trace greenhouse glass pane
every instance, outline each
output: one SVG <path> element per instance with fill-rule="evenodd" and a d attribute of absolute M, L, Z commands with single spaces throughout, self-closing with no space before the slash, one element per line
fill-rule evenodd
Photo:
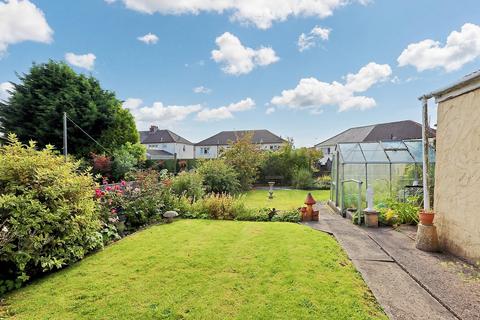
<path fill-rule="evenodd" d="M 374 203 L 384 202 L 390 195 L 390 164 L 367 164 L 367 174 L 368 186 L 372 188 L 374 192 Z"/>
<path fill-rule="evenodd" d="M 410 140 L 408 141 L 404 141 L 404 142 L 415 159 L 416 163 L 421 163 L 423 160 L 423 145 L 421 140 Z M 429 158 L 430 162 L 435 162 L 435 151 L 434 149 L 431 145 L 429 148 Z"/>
<path fill-rule="evenodd" d="M 421 165 L 411 164 L 392 164 L 392 193 L 399 198 L 403 198 L 405 193 L 406 186 L 421 185 L 422 172 Z"/>
<path fill-rule="evenodd" d="M 408 151 L 406 150 L 398 150 L 396 151 L 386 150 L 386 152 L 389 158 L 392 163 L 414 163 L 415 161 Z"/>
<path fill-rule="evenodd" d="M 389 161 L 385 153 L 381 144 L 379 143 L 360 143 L 360 146 L 365 156 L 367 163 L 388 163 Z"/>
<path fill-rule="evenodd" d="M 353 163 L 351 162 L 358 163 L 364 163 L 365 159 L 358 143 L 353 143 L 351 144 L 339 144 L 340 153 L 342 158 L 343 163 Z"/>

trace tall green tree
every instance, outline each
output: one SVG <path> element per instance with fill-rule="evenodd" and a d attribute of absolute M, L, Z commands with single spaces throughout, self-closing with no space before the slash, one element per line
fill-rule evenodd
<path fill-rule="evenodd" d="M 41 148 L 51 143 L 56 149 L 61 149 L 63 145 L 63 113 L 67 112 L 68 116 L 92 137 L 97 140 L 110 152 L 128 142 L 137 143 L 139 139 L 134 120 L 129 111 L 122 108 L 121 103 L 112 92 L 102 89 L 98 80 L 90 76 L 75 73 L 69 66 L 64 63 L 51 60 L 47 63 L 33 64 L 28 74 L 18 75 L 20 82 L 14 85 L 13 93 L 7 101 L 0 103 L 0 131 L 7 133 L 15 133 L 21 141 L 35 140 Z M 92 152 L 105 152 L 69 121 L 68 126 L 68 152 L 80 156 L 85 156 Z"/>
<path fill-rule="evenodd" d="M 236 141 L 231 143 L 228 149 L 225 150 L 222 154 L 222 158 L 224 158 L 226 163 L 233 167 L 238 174 L 238 177 L 242 190 L 249 190 L 258 177 L 259 170 L 263 162 L 263 156 L 262 152 L 252 141 L 253 133 L 247 133 L 241 137 Z"/>

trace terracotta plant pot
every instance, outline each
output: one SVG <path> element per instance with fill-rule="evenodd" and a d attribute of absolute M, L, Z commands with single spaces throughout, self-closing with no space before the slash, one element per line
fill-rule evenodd
<path fill-rule="evenodd" d="M 426 225 L 428 226 L 433 224 L 433 222 L 435 214 L 433 211 L 427 211 L 421 210 L 419 213 L 419 218 L 420 222 L 422 225 Z"/>

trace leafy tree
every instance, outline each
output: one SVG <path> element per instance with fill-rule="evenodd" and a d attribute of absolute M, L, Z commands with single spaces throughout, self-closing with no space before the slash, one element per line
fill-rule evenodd
<path fill-rule="evenodd" d="M 67 112 L 68 117 L 70 118 L 95 139 L 101 142 L 110 152 L 128 142 L 135 143 L 139 141 L 139 137 L 133 118 L 128 110 L 122 109 L 121 104 L 113 92 L 103 90 L 96 78 L 75 73 L 71 68 L 64 63 L 51 60 L 47 63 L 33 64 L 28 74 L 18 75 L 20 82 L 14 85 L 12 95 L 4 102 L 0 102 L 0 131 L 16 133 L 20 141 L 36 140 L 40 148 L 52 143 L 59 150 L 63 144 L 63 113 Z M 86 156 L 93 152 L 105 152 L 69 121 L 68 126 L 68 147 L 69 153 L 81 156 Z"/>
<path fill-rule="evenodd" d="M 235 142 L 231 143 L 230 147 L 222 153 L 222 157 L 225 159 L 226 163 L 232 166 L 238 174 L 240 185 L 242 190 L 248 190 L 256 180 L 263 160 L 262 152 L 257 146 L 252 143 L 253 133 L 247 133 L 240 138 Z"/>

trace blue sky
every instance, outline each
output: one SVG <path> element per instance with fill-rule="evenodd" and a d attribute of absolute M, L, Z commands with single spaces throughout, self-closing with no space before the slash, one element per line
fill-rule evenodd
<path fill-rule="evenodd" d="M 439 0 L 408 1 L 378 0 L 371 1 L 307 0 L 301 5 L 298 0 L 252 1 L 246 8 L 233 0 L 224 1 L 227 7 L 219 7 L 207 1 L 183 1 L 184 7 L 178 7 L 179 1 L 169 0 L 67 0 L 30 0 L 28 8 L 13 9 L 21 0 L 0 1 L 0 83 L 17 80 L 15 73 L 26 72 L 33 62 L 44 62 L 49 59 L 66 60 L 66 53 L 72 53 L 69 62 L 77 72 L 90 73 L 101 81 L 102 87 L 116 92 L 137 117 L 139 129 L 144 129 L 152 124 L 171 129 L 195 143 L 222 130 L 266 128 L 284 137 L 292 137 L 297 146 L 310 146 L 349 127 L 389 121 L 410 119 L 420 121 L 421 113 L 418 96 L 444 86 L 475 70 L 480 69 L 480 3 L 476 0 L 453 1 Z M 151 33 L 159 39 L 154 43 L 141 42 L 138 38 Z M 306 44 L 312 45 L 302 51 L 297 42 L 302 33 Z M 32 15 L 31 25 L 16 25 L 28 15 Z M 195 87 L 205 87 L 208 92 L 194 93 Z M 325 3 L 338 4 L 330 8 L 322 9 Z M 23 30 L 19 39 L 14 30 Z M 432 122 L 436 121 L 432 105 Z"/>

